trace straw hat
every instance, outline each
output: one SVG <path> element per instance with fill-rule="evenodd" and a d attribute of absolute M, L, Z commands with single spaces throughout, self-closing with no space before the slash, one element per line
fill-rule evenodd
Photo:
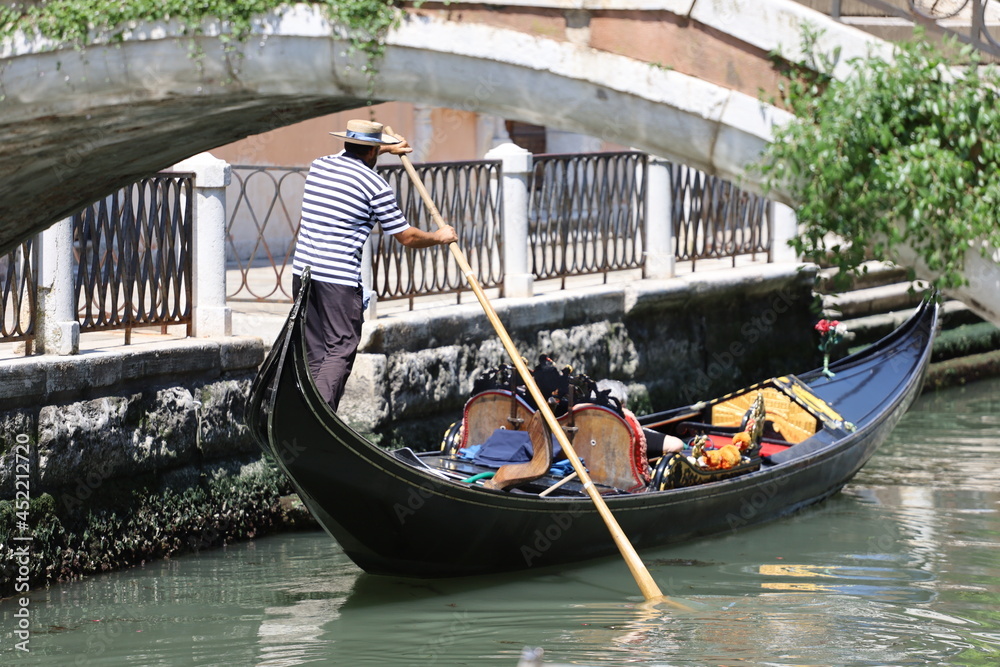
<path fill-rule="evenodd" d="M 333 136 L 344 139 L 352 143 L 367 145 L 391 145 L 400 143 L 399 139 L 383 133 L 383 125 L 377 122 L 362 120 L 349 120 L 347 123 L 347 128 L 346 132 L 329 132 Z"/>

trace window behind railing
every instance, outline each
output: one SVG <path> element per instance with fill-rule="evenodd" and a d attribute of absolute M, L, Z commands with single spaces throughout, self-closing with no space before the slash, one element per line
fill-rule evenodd
<path fill-rule="evenodd" d="M 673 218 L 676 261 L 698 261 L 696 260 L 731 258 L 734 267 L 738 256 L 763 254 L 770 258 L 770 202 L 765 198 L 742 190 L 732 183 L 683 165 L 671 164 Z"/>
<path fill-rule="evenodd" d="M 30 239 L 4 255 L 0 255 L 0 318 L 0 342 L 9 342 L 26 341 L 26 354 L 31 354 L 31 343 L 34 337 L 34 327 L 37 291 L 33 249 L 34 241 Z"/>
<path fill-rule="evenodd" d="M 568 276 L 603 274 L 606 280 L 608 272 L 643 268 L 646 173 L 646 155 L 638 152 L 535 156 L 533 173 L 529 187 L 529 247 L 532 254 L 532 271 L 535 279 L 561 278 L 563 286 Z"/>
<path fill-rule="evenodd" d="M 130 342 L 131 330 L 136 327 L 159 325 L 187 324 L 189 335 L 192 319 L 192 251 L 193 175 L 176 173 L 157 175 L 142 179 L 89 206 L 72 218 L 76 268 L 75 289 L 81 332 L 124 328 L 126 344 Z"/>

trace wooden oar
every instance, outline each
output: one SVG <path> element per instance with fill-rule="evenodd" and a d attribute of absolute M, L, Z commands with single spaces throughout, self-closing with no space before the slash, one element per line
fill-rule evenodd
<path fill-rule="evenodd" d="M 516 368 L 552 432 L 556 437 L 580 480 L 606 525 L 646 600 L 664 601 L 686 608 L 678 603 L 674 603 L 663 595 L 594 485 L 582 463 L 550 408 L 500 319 L 480 285 L 462 250 L 454 241 L 449 248 Z M 400 154 L 402 163 L 438 228 L 446 225 L 419 176 L 406 155 Z M 386 132 L 392 134 L 392 129 L 386 126 Z"/>
<path fill-rule="evenodd" d="M 565 484 L 577 478 L 577 472 L 574 471 L 550 486 L 538 494 L 540 498 L 547 496 Z"/>

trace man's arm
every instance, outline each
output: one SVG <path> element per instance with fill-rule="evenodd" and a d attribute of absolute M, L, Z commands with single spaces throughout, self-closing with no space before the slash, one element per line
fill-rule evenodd
<path fill-rule="evenodd" d="M 433 232 L 428 232 L 412 226 L 394 235 L 393 238 L 408 248 L 424 248 L 439 245 L 445 245 L 457 241 L 457 234 L 454 228 L 450 225 L 446 225 Z"/>

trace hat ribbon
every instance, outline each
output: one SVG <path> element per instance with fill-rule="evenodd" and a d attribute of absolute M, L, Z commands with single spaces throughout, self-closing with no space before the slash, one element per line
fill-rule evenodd
<path fill-rule="evenodd" d="M 350 138 L 362 139 L 372 141 L 381 141 L 383 140 L 381 132 L 377 133 L 364 133 L 351 130 L 347 130 L 345 134 Z"/>

